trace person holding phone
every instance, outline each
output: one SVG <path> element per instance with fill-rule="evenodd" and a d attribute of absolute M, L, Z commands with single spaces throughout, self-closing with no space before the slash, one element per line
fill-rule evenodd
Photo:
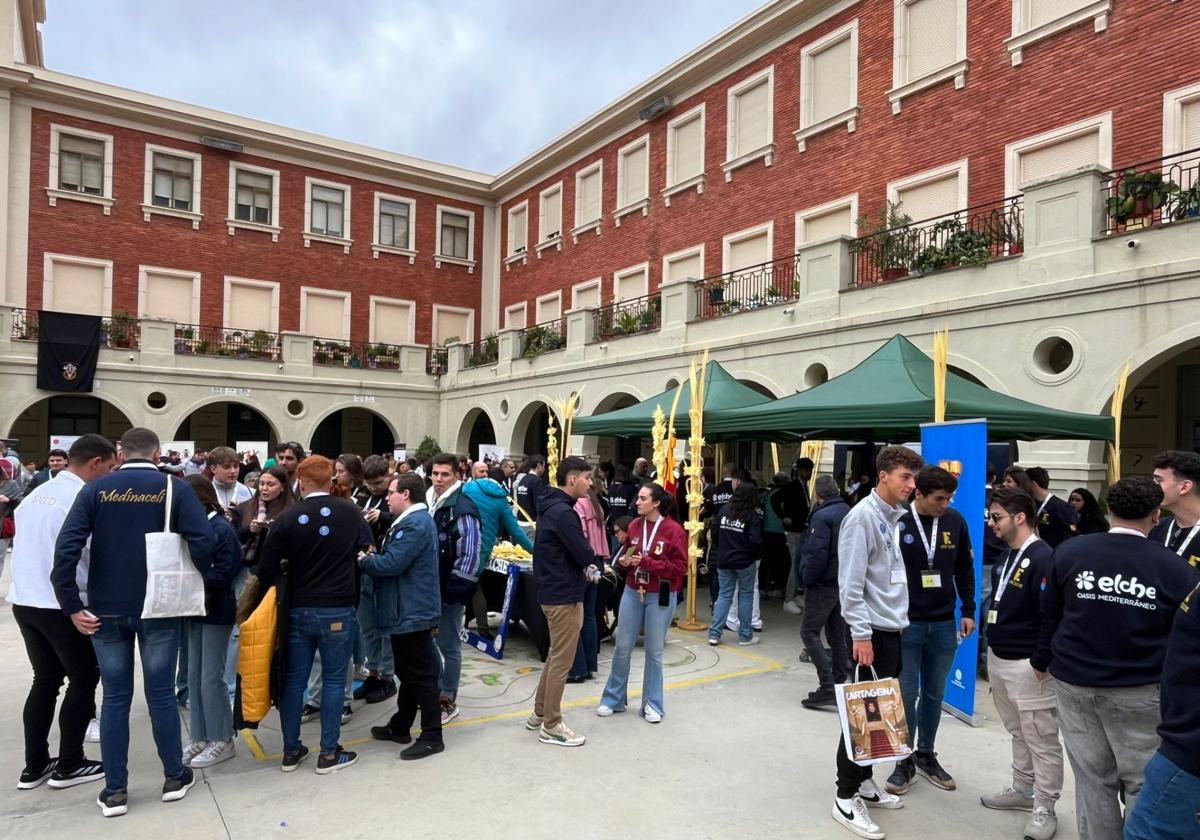
<path fill-rule="evenodd" d="M 644 647 L 645 657 L 641 714 L 650 723 L 660 723 L 664 712 L 663 683 L 663 652 L 667 632 L 688 567 L 688 538 L 685 529 L 670 517 L 672 496 L 658 484 L 645 484 L 638 491 L 635 504 L 638 517 L 630 523 L 628 534 L 629 548 L 618 559 L 618 569 L 625 574 L 626 585 L 619 612 L 625 617 L 618 622 L 612 669 L 596 714 L 602 718 L 624 711 L 627 705 L 630 662 L 639 634 L 644 630 L 645 638 Z"/>

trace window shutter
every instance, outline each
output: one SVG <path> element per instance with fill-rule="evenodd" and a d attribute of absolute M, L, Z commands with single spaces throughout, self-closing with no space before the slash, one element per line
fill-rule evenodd
<path fill-rule="evenodd" d="M 527 326 L 526 321 L 527 307 L 518 305 L 506 309 L 505 316 L 505 329 L 523 329 Z"/>
<path fill-rule="evenodd" d="M 231 283 L 229 289 L 229 328 L 243 330 L 271 330 L 274 294 L 272 288 Z"/>
<path fill-rule="evenodd" d="M 1088 4 L 1092 0 L 1023 0 L 1029 10 L 1028 21 L 1024 31 L 1028 31 L 1044 24 L 1055 20 L 1079 9 Z"/>
<path fill-rule="evenodd" d="M 305 320 L 301 327 L 302 331 L 317 337 L 339 340 L 349 339 L 346 333 L 344 318 L 344 299 L 339 296 L 306 293 Z"/>
<path fill-rule="evenodd" d="M 939 179 L 898 191 L 898 201 L 902 206 L 901 210 L 915 221 L 921 221 L 957 211 L 966 208 L 960 207 L 958 172 Z"/>
<path fill-rule="evenodd" d="M 810 81 L 811 99 L 811 124 L 815 124 L 834 116 L 848 109 L 852 104 L 851 76 L 856 58 L 853 52 L 851 40 L 848 36 L 813 56 L 811 66 L 812 77 Z"/>
<path fill-rule="evenodd" d="M 544 241 L 561 234 L 562 224 L 562 189 L 558 189 L 543 197 L 541 217 L 539 224 L 539 238 Z"/>
<path fill-rule="evenodd" d="M 56 311 L 81 314 L 104 315 L 104 288 L 105 272 L 104 267 L 55 261 L 51 261 L 51 268 L 53 279 L 53 299 L 45 303 L 45 308 Z"/>
<path fill-rule="evenodd" d="M 164 318 L 179 324 L 192 324 L 193 278 L 147 272 L 145 279 L 145 296 L 142 317 Z"/>
<path fill-rule="evenodd" d="M 906 52 L 904 83 L 917 80 L 954 62 L 957 56 L 958 5 L 956 0 L 916 0 L 905 6 L 907 43 L 901 46 Z"/>
<path fill-rule="evenodd" d="M 561 297 L 556 297 L 546 300 L 538 301 L 536 309 L 537 321 L 539 324 L 557 320 L 561 317 Z"/>
<path fill-rule="evenodd" d="M 374 342 L 390 344 L 404 344 L 409 341 L 412 312 L 411 306 L 406 304 L 377 301 L 375 305 Z"/>
<path fill-rule="evenodd" d="M 464 342 L 472 342 L 474 337 L 469 330 L 469 314 L 443 310 L 435 310 L 436 315 L 434 327 L 434 341 L 438 346 L 442 346 L 447 338 L 457 337 Z"/>
<path fill-rule="evenodd" d="M 237 173 L 236 182 L 239 186 L 243 186 L 263 190 L 270 191 L 272 187 L 272 176 L 253 172 L 239 170 Z"/>
<path fill-rule="evenodd" d="M 741 156 L 754 151 L 770 143 L 768 128 L 768 117 L 770 105 L 767 79 L 753 87 L 740 93 L 735 97 L 736 111 L 736 156 Z"/>
<path fill-rule="evenodd" d="M 648 158 L 648 143 L 645 143 L 624 155 L 623 160 L 624 167 L 622 172 L 623 194 L 620 206 L 625 207 L 647 198 L 648 194 L 647 172 Z"/>
<path fill-rule="evenodd" d="M 601 214 L 601 170 L 596 170 L 580 180 L 579 197 L 579 213 L 578 220 L 581 225 L 590 222 L 599 218 Z"/>
<path fill-rule="evenodd" d="M 1200 97 L 1183 104 L 1181 116 L 1182 128 L 1182 150 L 1190 150 L 1200 147 Z"/>
<path fill-rule="evenodd" d="M 648 294 L 648 278 L 647 273 L 644 269 L 633 273 L 618 277 L 614 291 L 614 302 L 642 297 Z"/>
<path fill-rule="evenodd" d="M 599 308 L 601 305 L 601 293 L 599 285 L 594 285 L 586 289 L 579 291 L 575 296 L 575 308 L 579 309 L 594 308 Z"/>
<path fill-rule="evenodd" d="M 853 220 L 850 207 L 846 206 L 817 216 L 806 218 L 803 225 L 803 239 L 800 244 L 813 242 L 840 235 L 853 235 Z"/>
<path fill-rule="evenodd" d="M 767 232 L 763 233 L 731 243 L 729 247 L 729 258 L 728 271 L 734 271 L 767 262 L 770 258 Z"/>
<path fill-rule="evenodd" d="M 671 261 L 667 267 L 667 282 L 677 282 L 687 278 L 702 279 L 704 270 L 701 256 L 698 252 L 692 255 Z"/>
<path fill-rule="evenodd" d="M 680 183 L 703 173 L 703 144 L 702 119 L 697 115 L 685 123 L 676 126 L 673 130 L 673 183 Z"/>
<path fill-rule="evenodd" d="M 515 254 L 525 249 L 527 242 L 527 207 L 512 214 L 509 219 L 509 234 L 508 251 L 509 255 Z"/>
<path fill-rule="evenodd" d="M 1076 168 L 1098 163 L 1099 159 L 1099 131 L 1089 132 L 1021 153 L 1020 158 L 1018 189 L 1033 181 L 1051 177 Z"/>

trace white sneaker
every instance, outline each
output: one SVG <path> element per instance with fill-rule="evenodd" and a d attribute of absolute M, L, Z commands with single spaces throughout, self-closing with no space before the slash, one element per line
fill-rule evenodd
<path fill-rule="evenodd" d="M 1024 829 L 1024 837 L 1028 840 L 1050 840 L 1056 832 L 1057 826 L 1057 819 L 1055 813 L 1044 806 L 1038 805 L 1034 809 Z"/>
<path fill-rule="evenodd" d="M 788 600 L 783 603 L 783 610 L 788 613 L 794 615 L 803 615 L 803 607 L 795 600 Z"/>
<path fill-rule="evenodd" d="M 209 742 L 201 740 L 202 741 L 193 741 L 189 743 L 182 753 L 182 762 L 184 766 L 191 766 L 192 762 L 208 747 Z"/>
<path fill-rule="evenodd" d="M 738 645 L 741 646 L 752 646 L 760 644 L 760 640 L 758 636 L 753 636 L 747 640 L 739 640 Z"/>
<path fill-rule="evenodd" d="M 613 715 L 615 711 L 612 707 L 604 704 L 599 704 L 596 708 L 595 712 L 598 717 L 609 717 Z"/>
<path fill-rule="evenodd" d="M 209 742 L 204 751 L 192 759 L 190 766 L 194 768 L 206 768 L 233 758 L 235 754 L 235 743 L 232 738 L 227 740 Z"/>
<path fill-rule="evenodd" d="M 863 801 L 858 795 L 849 800 L 835 798 L 835 804 L 832 813 L 833 819 L 844 827 L 857 836 L 871 840 L 883 840 L 886 836 L 884 832 L 872 819 Z"/>
<path fill-rule="evenodd" d="M 654 724 L 661 722 L 662 718 L 662 714 L 649 705 L 646 705 L 643 710 L 643 716 L 647 722 Z"/>
<path fill-rule="evenodd" d="M 887 792 L 877 786 L 873 779 L 867 779 L 860 784 L 859 798 L 868 806 L 886 809 L 898 809 L 903 807 L 903 801 L 901 797 Z"/>
<path fill-rule="evenodd" d="M 100 743 L 100 730 L 99 721 L 97 718 L 93 718 L 90 722 L 86 730 L 85 741 L 89 743 Z"/>

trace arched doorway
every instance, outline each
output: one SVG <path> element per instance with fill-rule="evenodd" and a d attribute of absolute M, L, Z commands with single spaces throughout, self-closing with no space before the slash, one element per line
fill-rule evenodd
<path fill-rule="evenodd" d="M 365 457 L 371 454 L 391 455 L 396 441 L 395 434 L 383 417 L 368 409 L 351 407 L 334 411 L 321 421 L 314 432 L 309 447 L 309 452 L 332 458 L 344 453 L 353 453 Z"/>
<path fill-rule="evenodd" d="M 474 460 L 479 458 L 479 445 L 496 445 L 497 441 L 493 423 L 487 412 L 480 408 L 475 408 L 468 412 L 461 425 L 456 446 L 456 452 L 464 454 Z"/>
<path fill-rule="evenodd" d="M 39 466 L 44 464 L 52 436 L 72 437 L 89 433 L 100 434 L 115 442 L 133 426 L 123 411 L 101 398 L 85 395 L 59 395 L 40 400 L 23 411 L 8 430 L 8 439 L 16 441 L 14 447 L 24 461 L 34 460 Z"/>
<path fill-rule="evenodd" d="M 515 423 L 510 454 L 530 455 L 534 454 L 547 455 L 547 436 L 551 415 L 551 408 L 545 403 L 538 400 L 526 406 L 519 414 Z M 562 429 L 556 414 L 554 415 L 556 429 Z M 560 436 L 559 443 L 560 455 L 563 450 Z"/>
<path fill-rule="evenodd" d="M 609 462 L 632 467 L 639 457 L 651 457 L 652 449 L 648 438 L 644 440 L 606 436 L 587 436 L 583 442 L 583 454 L 588 455 L 595 454 L 600 463 Z M 607 396 L 598 403 L 592 415 L 603 414 L 636 405 L 640 400 L 631 394 L 624 392 L 619 392 Z M 664 409 L 669 410 L 668 404 Z"/>
<path fill-rule="evenodd" d="M 253 407 L 237 402 L 216 402 L 197 408 L 186 417 L 175 431 L 172 440 L 193 442 L 197 451 L 206 451 L 219 446 L 235 447 L 238 442 L 267 442 L 271 454 L 279 441 L 271 423 L 263 414 Z"/>
<path fill-rule="evenodd" d="M 1179 449 L 1200 452 L 1200 347 L 1192 342 L 1152 360 L 1130 374 L 1122 411 L 1121 469 L 1123 475 L 1150 473 L 1154 455 L 1168 449 Z"/>

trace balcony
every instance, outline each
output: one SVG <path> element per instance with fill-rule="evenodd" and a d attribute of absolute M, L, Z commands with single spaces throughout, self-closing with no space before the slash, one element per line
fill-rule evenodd
<path fill-rule="evenodd" d="M 186 324 L 177 324 L 175 328 L 175 338 L 174 353 L 180 355 L 215 356 L 242 359 L 258 359 L 278 362 L 281 357 L 281 343 L 279 334 L 262 330 L 252 331 L 233 330 L 209 326 Z"/>
<path fill-rule="evenodd" d="M 1105 225 L 1102 234 L 1109 235 L 1150 228 L 1200 217 L 1200 147 L 1185 152 L 1138 164 L 1110 173 L 1101 182 L 1101 197 L 1105 207 Z"/>
<path fill-rule="evenodd" d="M 796 281 L 798 256 L 791 256 L 706 278 L 699 282 L 698 317 L 703 320 L 777 305 L 796 300 L 797 294 Z"/>
<path fill-rule="evenodd" d="M 439 348 L 429 347 L 426 359 L 426 373 L 433 376 L 441 376 L 447 372 L 449 351 L 445 348 Z"/>
<path fill-rule="evenodd" d="M 613 302 L 594 311 L 595 326 L 594 337 L 596 341 L 606 341 L 617 338 L 656 331 L 660 329 L 662 318 L 662 300 L 660 294 L 655 294 Z"/>
<path fill-rule="evenodd" d="M 497 337 L 493 334 L 463 345 L 467 348 L 464 368 L 473 368 L 484 367 L 496 364 L 499 358 L 499 346 Z"/>
<path fill-rule="evenodd" d="M 402 346 L 393 344 L 361 342 L 349 342 L 325 339 L 314 339 L 313 344 L 313 365 L 359 369 L 400 370 Z"/>
<path fill-rule="evenodd" d="M 560 318 L 527 327 L 519 332 L 520 357 L 532 360 L 545 353 L 565 349 L 567 340 L 566 327 L 564 320 Z"/>
<path fill-rule="evenodd" d="M 140 323 L 126 312 L 118 312 L 115 316 L 102 316 L 101 323 L 102 327 L 101 346 L 110 349 L 138 349 L 140 345 Z M 21 309 L 13 309 L 10 337 L 12 341 L 25 341 L 34 342 L 38 341 L 39 325 L 39 310 Z"/>

